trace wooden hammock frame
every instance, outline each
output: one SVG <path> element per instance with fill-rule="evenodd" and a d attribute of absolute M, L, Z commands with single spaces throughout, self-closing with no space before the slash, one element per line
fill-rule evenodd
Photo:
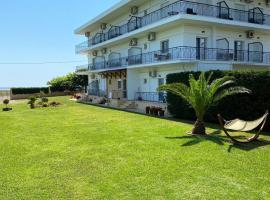
<path fill-rule="evenodd" d="M 265 115 L 265 117 L 262 123 L 261 122 L 261 126 L 257 133 L 253 136 L 244 141 L 240 141 L 236 139 L 232 136 L 229 133 L 225 127 L 226 120 L 224 120 L 224 119 L 219 113 L 218 116 L 219 122 L 221 127 L 224 132 L 232 141 L 232 142 L 240 144 L 248 143 L 252 142 L 257 141 L 258 137 L 259 139 L 260 134 L 262 131 L 266 123 L 269 113 L 268 110 Z"/>

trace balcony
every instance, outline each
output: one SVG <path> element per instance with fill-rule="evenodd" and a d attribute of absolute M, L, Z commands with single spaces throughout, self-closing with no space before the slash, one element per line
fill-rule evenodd
<path fill-rule="evenodd" d="M 124 57 L 117 59 L 89 64 L 89 70 L 93 71 L 98 70 L 107 70 L 121 68 L 126 68 L 137 65 L 137 66 L 141 65 L 158 64 L 158 63 L 165 64 L 171 62 L 183 61 L 184 62 L 207 61 L 229 62 L 234 63 L 240 63 L 263 64 L 270 64 L 270 52 L 265 52 L 253 51 L 241 50 L 237 51 L 233 49 L 202 48 L 181 46 L 168 49 L 166 52 L 159 51 L 155 51 L 147 53 L 131 56 Z"/>
<path fill-rule="evenodd" d="M 92 68 L 88 66 L 90 65 L 82 65 L 80 66 L 76 66 L 76 71 L 77 73 L 82 72 L 86 72 L 90 70 Z"/>
<path fill-rule="evenodd" d="M 139 101 L 158 102 L 161 103 L 166 103 L 166 93 L 162 92 L 137 92 L 136 91 L 134 100 Z"/>
<path fill-rule="evenodd" d="M 233 9 L 228 7 L 225 1 L 220 2 L 217 6 L 183 0 L 178 1 L 146 15 L 141 17 L 132 16 L 126 24 L 119 26 L 113 26 L 106 32 L 97 33 L 95 36 L 84 42 L 76 46 L 76 53 L 82 52 L 93 46 L 112 39 L 141 28 L 151 24 L 176 15 L 183 14 L 196 15 L 217 18 L 225 20 L 232 20 L 242 22 L 252 23 L 253 24 L 270 25 L 270 16 L 263 13 L 260 8 L 253 8 L 248 11 Z"/>

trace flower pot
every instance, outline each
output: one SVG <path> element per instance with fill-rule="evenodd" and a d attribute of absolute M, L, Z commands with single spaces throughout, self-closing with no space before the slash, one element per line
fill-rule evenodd
<path fill-rule="evenodd" d="M 157 108 L 155 108 L 153 112 L 154 116 L 158 116 L 159 114 L 159 109 Z"/>
<path fill-rule="evenodd" d="M 159 112 L 159 116 L 162 117 L 166 116 L 165 115 L 165 111 L 161 109 Z"/>
<path fill-rule="evenodd" d="M 154 107 L 150 107 L 150 111 L 149 109 L 150 115 L 154 115 L 154 110 L 155 108 Z"/>
<path fill-rule="evenodd" d="M 148 114 L 150 114 L 150 109 L 151 109 L 148 105 L 146 108 L 146 114 L 150 115 Z"/>

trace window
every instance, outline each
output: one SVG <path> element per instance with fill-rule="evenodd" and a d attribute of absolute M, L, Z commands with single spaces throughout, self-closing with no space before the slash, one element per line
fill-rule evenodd
<path fill-rule="evenodd" d="M 217 51 L 217 59 L 220 60 L 231 60 L 233 58 L 233 54 L 230 54 L 229 47 L 229 41 L 225 38 L 221 39 L 219 39 L 216 41 Z"/>
<path fill-rule="evenodd" d="M 120 79 L 118 82 L 118 89 L 121 89 L 122 87 L 122 81 Z"/>
<path fill-rule="evenodd" d="M 197 39 L 196 37 L 196 57 L 198 60 L 202 59 L 206 59 L 206 55 L 207 51 L 206 53 L 207 49 L 206 50 L 207 46 L 207 38 L 202 38 L 198 37 Z"/>
<path fill-rule="evenodd" d="M 244 61 L 245 54 L 244 49 L 244 42 L 242 41 L 234 41 L 234 60 L 237 61 Z"/>
<path fill-rule="evenodd" d="M 252 43 L 249 43 L 248 46 L 248 55 L 249 61 L 256 62 L 260 63 L 263 62 L 263 44 L 260 42 L 256 42 Z"/>
<path fill-rule="evenodd" d="M 166 41 L 162 41 L 161 44 L 161 52 L 164 53 L 168 53 L 169 49 L 169 40 L 164 40 Z"/>
<path fill-rule="evenodd" d="M 110 78 L 109 80 L 109 84 L 110 86 L 112 82 Z"/>

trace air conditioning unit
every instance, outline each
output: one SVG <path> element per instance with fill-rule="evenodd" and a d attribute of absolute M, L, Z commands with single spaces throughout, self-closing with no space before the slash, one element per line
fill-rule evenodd
<path fill-rule="evenodd" d="M 247 38 L 249 38 L 250 39 L 255 37 L 255 35 L 254 31 L 247 31 Z"/>
<path fill-rule="evenodd" d="M 96 50 L 92 51 L 92 55 L 95 56 L 99 55 L 98 54 L 98 52 L 99 51 Z"/>
<path fill-rule="evenodd" d="M 106 54 L 107 52 L 107 48 L 104 48 L 101 50 L 102 54 Z"/>
<path fill-rule="evenodd" d="M 139 10 L 137 6 L 133 6 L 132 8 L 131 6 L 131 14 L 133 15 L 137 15 Z"/>
<path fill-rule="evenodd" d="M 158 77 L 157 76 L 157 71 L 150 71 L 149 73 L 149 77 L 154 78 Z"/>
<path fill-rule="evenodd" d="M 156 39 L 156 33 L 154 32 L 152 32 L 148 34 L 148 41 L 155 41 Z"/>
<path fill-rule="evenodd" d="M 131 38 L 129 45 L 132 46 L 137 46 L 138 42 L 138 39 L 137 38 L 133 38 L 132 40 Z"/>
<path fill-rule="evenodd" d="M 106 30 L 107 26 L 107 24 L 106 23 L 102 23 L 100 26 L 100 27 L 102 30 Z"/>

